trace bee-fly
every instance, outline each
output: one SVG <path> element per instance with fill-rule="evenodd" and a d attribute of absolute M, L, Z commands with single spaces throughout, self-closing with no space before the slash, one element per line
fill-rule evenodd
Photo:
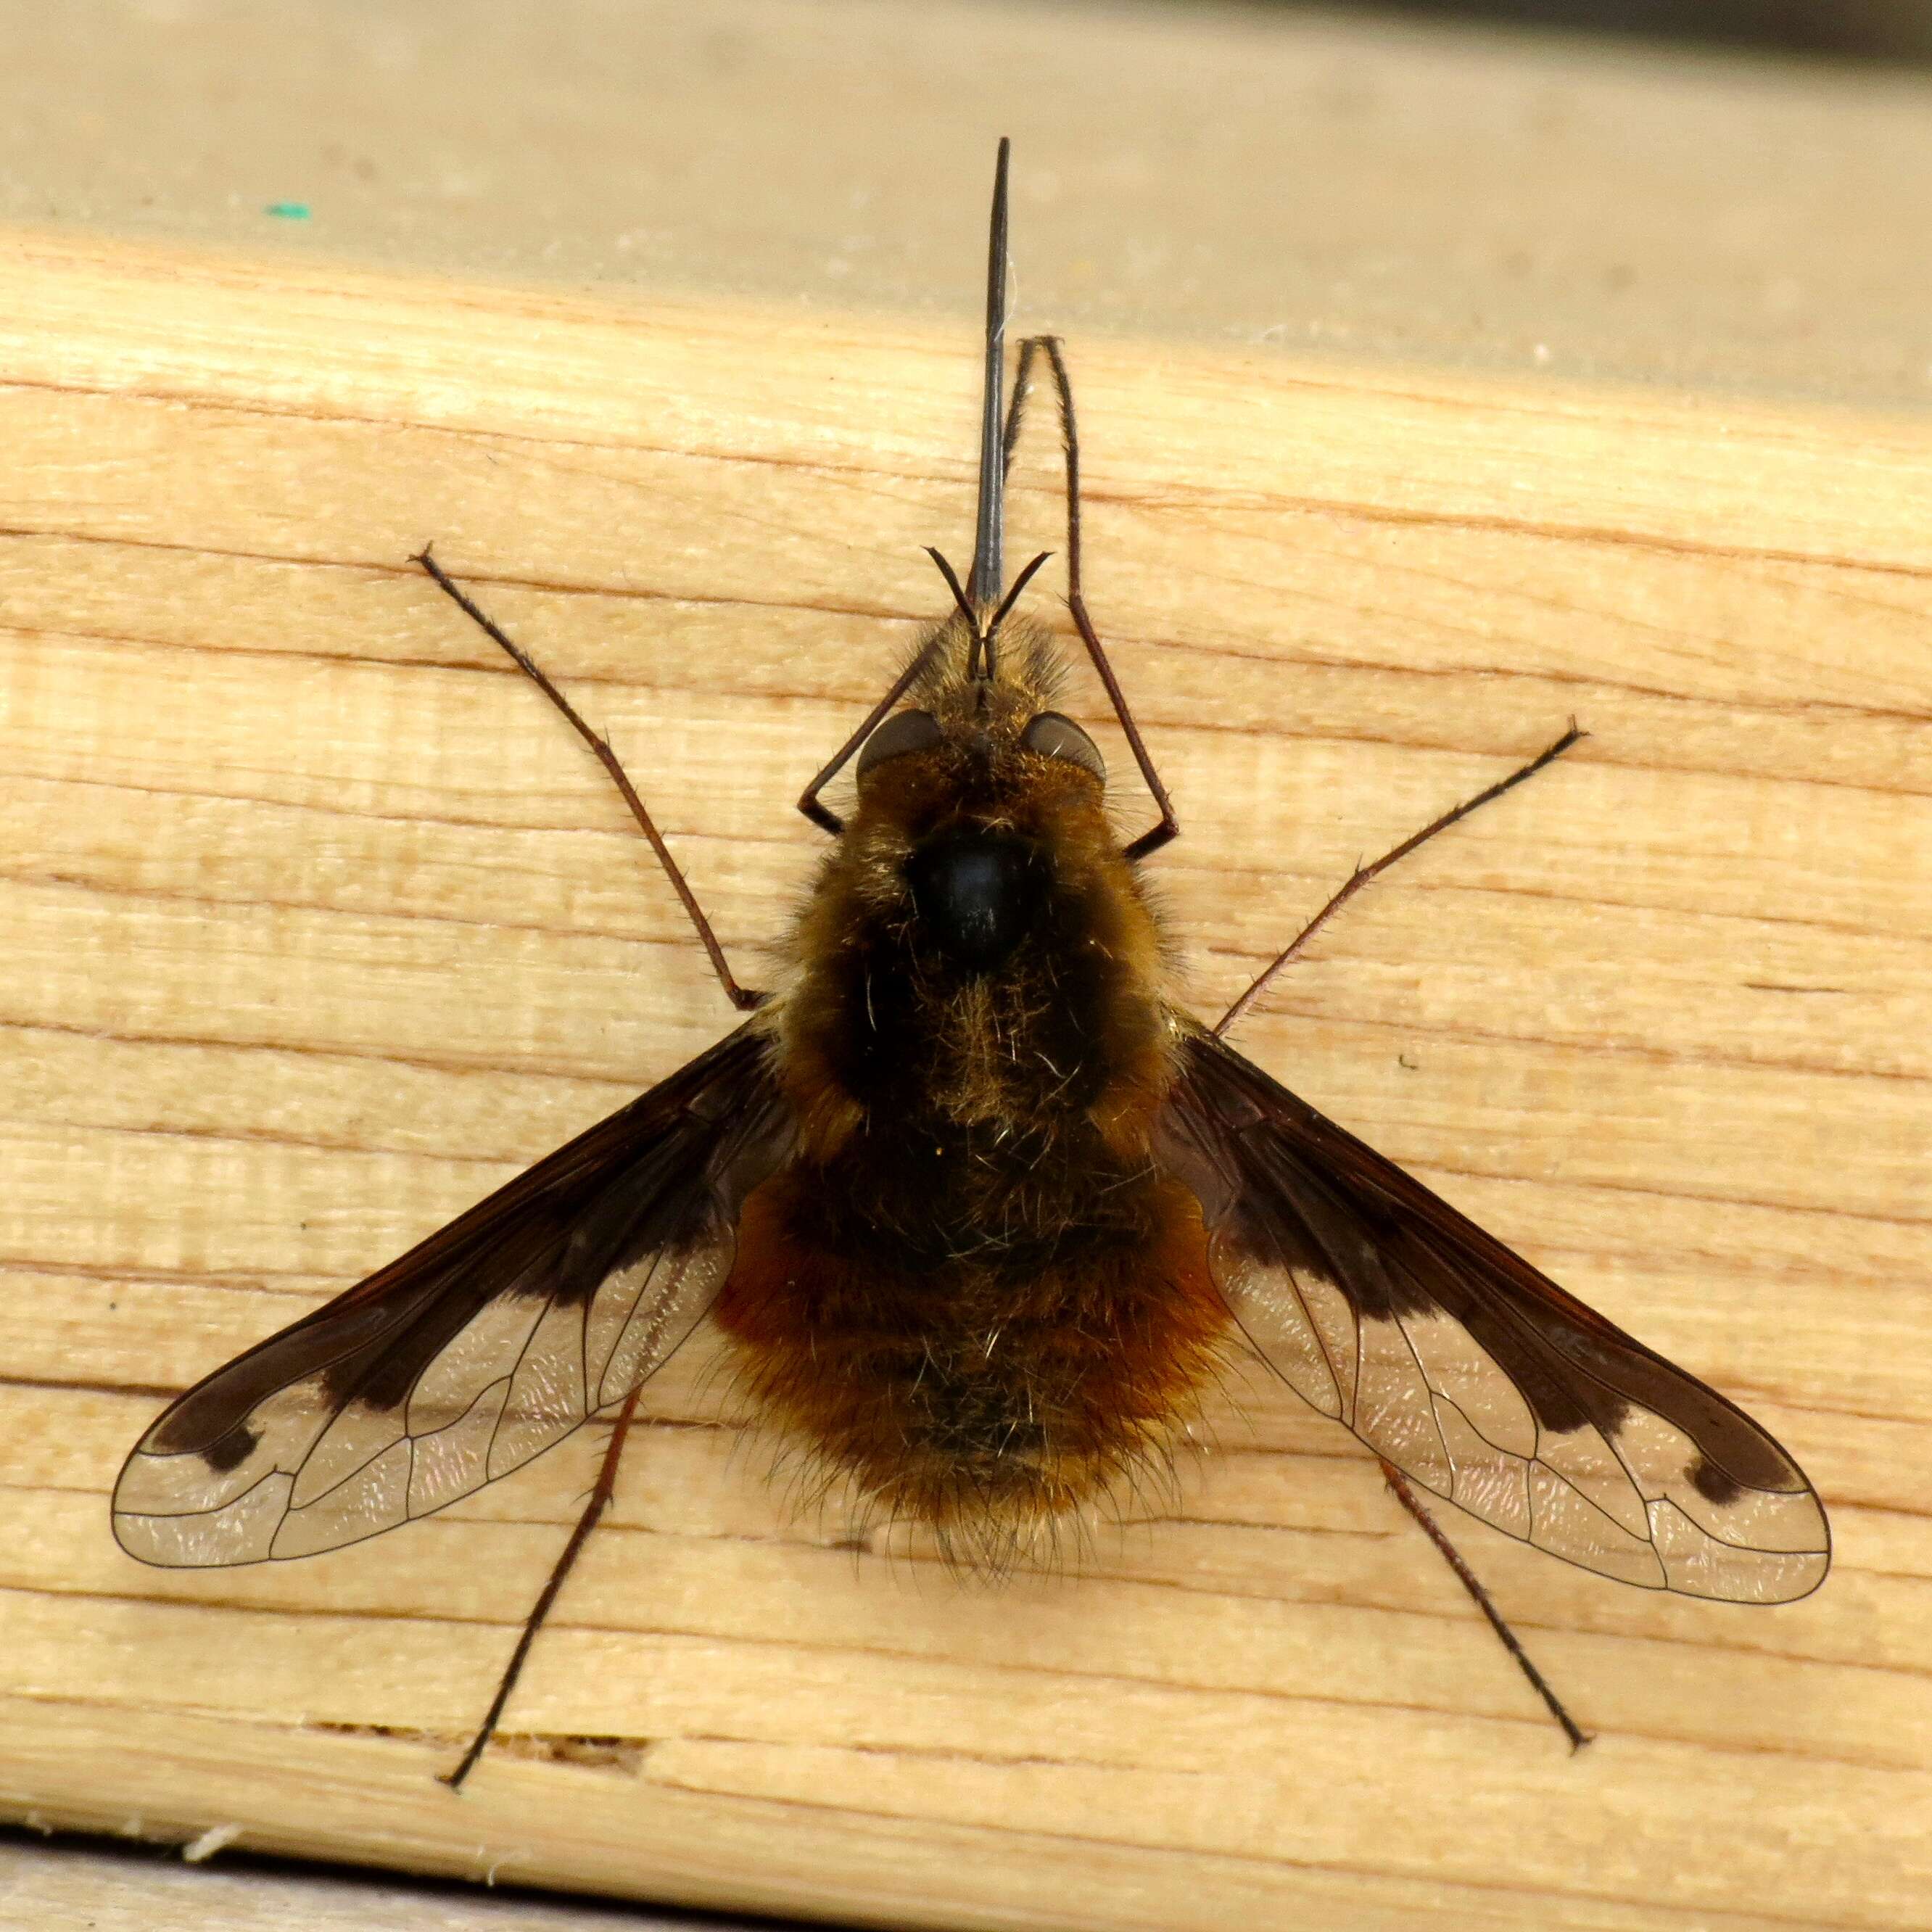
<path fill-rule="evenodd" d="M 436 1510 L 525 1463 L 593 1417 L 615 1413 L 599 1481 L 526 1628 L 484 1726 L 450 1782 L 474 1765 L 563 1577 L 605 1504 L 642 1384 L 708 1315 L 764 1411 L 873 1509 L 931 1527 L 963 1564 L 990 1566 L 1162 1458 L 1233 1349 L 1251 1347 L 1305 1400 L 1360 1436 L 1512 1642 L 1405 1478 L 1514 1536 L 1613 1579 L 1716 1599 L 1779 1602 L 1814 1588 L 1829 1561 L 1826 1521 L 1808 1482 L 1778 1443 L 1724 1398 L 1642 1347 L 1238 1054 L 1225 1030 L 1347 897 L 1432 833 L 1517 784 L 1570 746 L 1577 731 L 1352 877 L 1215 1027 L 1176 1005 L 1142 867 L 1178 826 L 1082 597 L 1077 438 L 1064 356 L 1052 338 L 1022 345 L 1010 414 L 1003 408 L 1006 143 L 1001 142 L 992 214 L 976 546 L 965 584 L 935 551 L 953 608 L 799 802 L 836 842 L 791 935 L 783 982 L 769 994 L 743 988 L 616 758 L 538 669 L 424 553 L 424 568 L 560 709 L 620 786 L 744 1022 L 712 1048 L 339 1298 L 220 1369 L 170 1406 L 129 1456 L 113 1501 L 122 1546 L 151 1564 L 215 1566 L 298 1556 L 349 1544 Z M 1124 844 L 1111 827 L 1101 752 L 1055 704 L 1063 675 L 1048 629 L 1016 606 L 1043 557 L 1005 579 L 1003 486 L 1030 376 L 1043 361 L 1058 392 L 1067 467 L 1069 613 L 1160 816 Z M 856 754 L 856 804 L 842 818 L 820 794 Z M 1581 1736 L 1517 1653 L 1574 1740 Z"/>

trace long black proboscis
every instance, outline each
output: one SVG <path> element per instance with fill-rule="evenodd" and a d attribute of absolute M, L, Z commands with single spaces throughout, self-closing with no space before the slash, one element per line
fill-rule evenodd
<path fill-rule="evenodd" d="M 982 417 L 979 471 L 977 529 L 968 591 L 973 603 L 982 608 L 999 603 L 1003 588 L 1004 466 L 1002 446 L 1004 423 L 1004 355 L 1006 320 L 1009 140 L 1002 136 L 998 146 L 989 238 Z"/>

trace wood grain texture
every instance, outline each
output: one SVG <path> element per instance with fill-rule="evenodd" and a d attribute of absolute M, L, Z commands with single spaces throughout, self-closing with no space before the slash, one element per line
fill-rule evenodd
<path fill-rule="evenodd" d="M 1244 1042 L 1257 1058 L 1639 1335 L 1745 1402 L 1816 1480 L 1838 1540 L 1838 1566 L 1816 1597 L 1766 1612 L 1660 1600 L 1570 1571 L 1472 1526 L 1463 1546 L 1599 1741 L 1572 1760 L 1456 1586 L 1334 1426 L 1257 1377 L 1168 1518 L 1103 1534 L 1078 1574 L 966 1589 L 908 1558 L 836 1548 L 762 1478 L 764 1449 L 709 1386 L 701 1350 L 654 1384 L 610 1523 L 573 1582 L 510 1718 L 507 1745 L 458 1799 L 435 1783 L 484 1700 L 597 1453 L 587 1436 L 445 1517 L 313 1561 L 212 1575 L 142 1570 L 106 1528 L 106 1494 L 121 1455 L 167 1394 L 390 1256 L 715 1037 L 728 1012 L 646 852 L 560 722 L 405 561 L 427 538 L 610 734 L 753 973 L 808 878 L 814 838 L 788 804 L 940 604 L 920 544 L 967 543 L 975 348 L 970 338 L 884 322 L 697 304 L 641 309 L 16 232 L 0 239 L 0 1807 L 6 1814 L 372 1862 L 876 1924 L 1163 1928 L 1932 1924 L 1932 1364 L 1926 1338 L 1932 430 L 1924 420 L 1302 365 L 1132 345 L 1070 346 L 1086 428 L 1092 603 L 1177 796 L 1186 836 L 1158 862 L 1204 1010 L 1224 1002 L 1360 855 L 1374 853 L 1540 746 L 1574 712 L 1592 736 L 1562 765 L 1378 885 L 1322 938 Z M 1058 466 L 1048 433 L 1022 459 L 1015 550 L 1057 542 Z"/>

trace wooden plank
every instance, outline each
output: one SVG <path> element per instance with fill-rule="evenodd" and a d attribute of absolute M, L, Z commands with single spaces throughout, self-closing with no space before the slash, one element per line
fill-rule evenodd
<path fill-rule="evenodd" d="M 1290 1396 L 1252 1381 L 1161 1520 L 1100 1532 L 1075 1574 L 964 1588 L 904 1552 L 858 1558 L 764 1477 L 700 1351 L 655 1386 L 611 1525 L 590 1553 L 513 1707 L 508 1746 L 458 1798 L 432 1777 L 466 1732 L 588 1478 L 587 1438 L 452 1513 L 360 1550 L 266 1570 L 184 1576 L 139 1570 L 106 1528 L 105 1495 L 160 1398 L 404 1246 L 718 1034 L 728 1016 L 620 806 L 558 723 L 406 562 L 434 538 L 611 735 L 658 803 L 728 946 L 760 964 L 811 873 L 814 838 L 788 801 L 937 611 L 922 543 L 961 547 L 968 519 L 974 345 L 952 330 L 698 303 L 624 311 L 535 290 L 387 280 L 152 247 L 16 232 L 0 242 L 0 1808 L 183 1838 L 869 1923 L 1097 1927 L 1928 1924 L 1931 1382 L 1920 1339 L 1926 1206 L 1932 429 L 1908 416 L 1519 386 L 1124 344 L 1073 344 L 1090 475 L 1092 594 L 1187 836 L 1160 862 L 1203 1008 L 1224 1001 L 1360 855 L 1375 852 L 1546 741 L 1574 712 L 1590 740 L 1534 786 L 1432 847 L 1328 933 L 1245 1040 L 1256 1056 L 1786 1440 L 1834 1513 L 1838 1564 L 1816 1598 L 1759 1613 L 1617 1590 L 1469 1527 L 1467 1549 L 1600 1740 L 1574 1760 L 1367 1460 Z M 1043 430 L 1023 455 L 1016 548 L 1057 543 L 1056 466 Z"/>

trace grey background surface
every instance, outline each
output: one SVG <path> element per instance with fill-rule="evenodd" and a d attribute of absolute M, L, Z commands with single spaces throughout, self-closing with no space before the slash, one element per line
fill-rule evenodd
<path fill-rule="evenodd" d="M 965 317 L 974 277 L 959 272 L 954 212 L 982 201 L 995 136 L 1015 139 L 1018 325 L 1187 338 L 1368 359 L 1910 403 L 1932 399 L 1932 326 L 1921 286 L 1932 219 L 1932 76 L 1909 70 L 1835 66 L 1292 8 L 718 0 L 696 9 L 650 0 L 0 0 L 0 218 L 458 274 L 560 282 L 644 299 L 686 295 Z"/>

